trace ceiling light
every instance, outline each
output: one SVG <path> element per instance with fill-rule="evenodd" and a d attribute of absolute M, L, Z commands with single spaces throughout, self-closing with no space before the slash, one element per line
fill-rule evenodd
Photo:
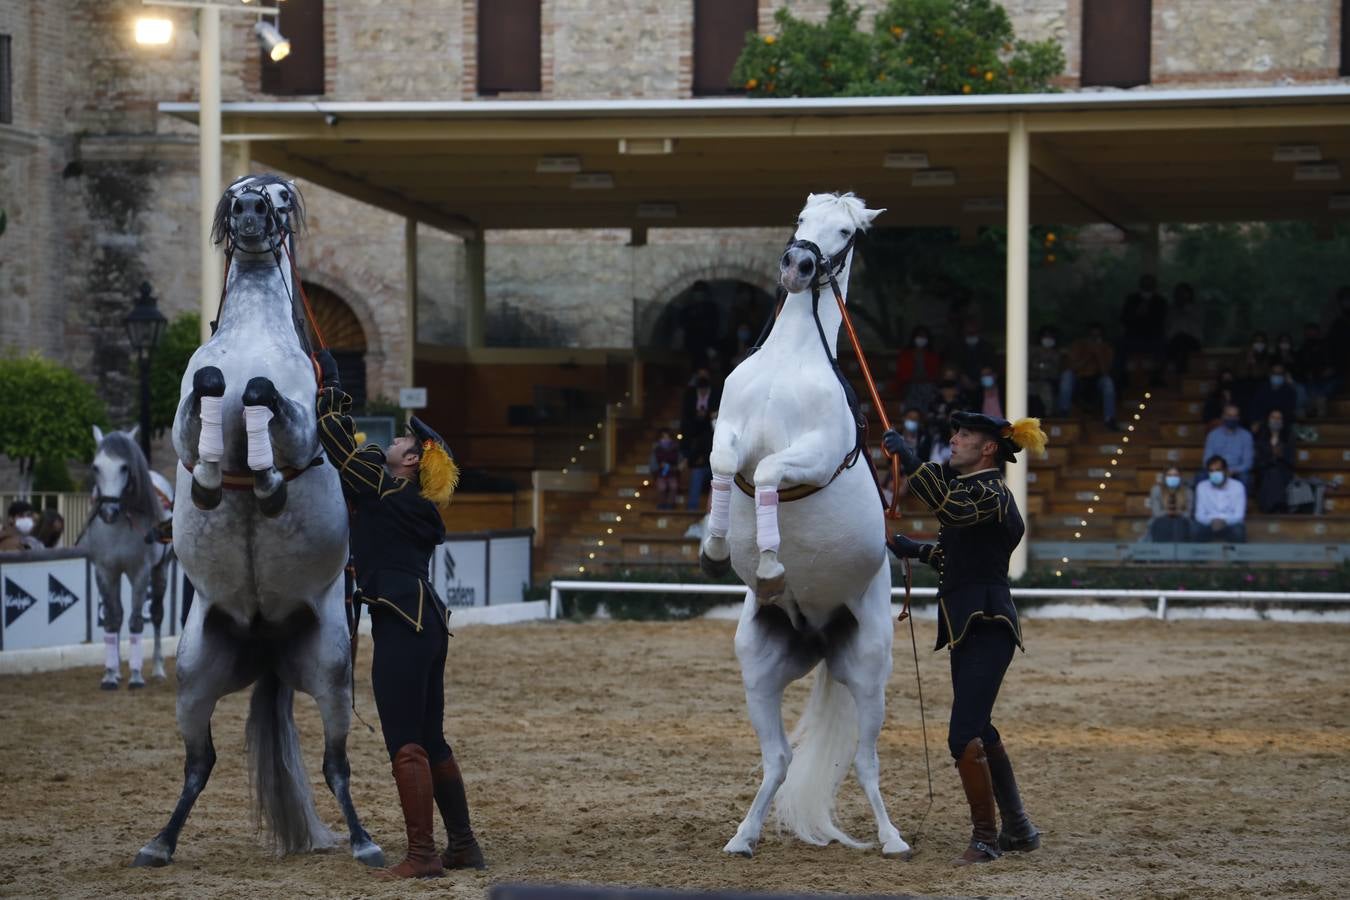
<path fill-rule="evenodd" d="M 581 171 L 581 157 L 573 155 L 552 155 L 539 157 L 536 166 L 536 172 L 542 174 L 573 174 Z"/>
<path fill-rule="evenodd" d="M 1322 162 L 1318 163 L 1299 163 L 1294 170 L 1294 181 L 1339 181 L 1341 177 L 1341 170 L 1339 164 L 1335 162 Z"/>
<path fill-rule="evenodd" d="M 885 154 L 883 162 L 883 168 L 914 169 L 925 169 L 929 167 L 928 154 L 922 151 L 893 151 Z"/>
<path fill-rule="evenodd" d="M 287 57 L 291 51 L 291 44 L 289 39 L 285 38 L 276 27 L 269 23 L 262 21 L 257 21 L 254 27 L 254 32 L 263 48 L 273 62 L 279 62 Z"/>
<path fill-rule="evenodd" d="M 571 189 L 611 189 L 615 186 L 612 174 L 608 172 L 582 172 L 574 175 L 571 182 Z"/>
<path fill-rule="evenodd" d="M 964 212 L 1000 212 L 1005 210 L 1006 206 L 1004 198 L 1000 197 L 979 197 L 964 199 L 962 208 Z"/>
<path fill-rule="evenodd" d="M 1298 162 L 1321 161 L 1320 147 L 1315 144 L 1282 144 L 1276 146 L 1273 155 L 1273 162 Z"/>
<path fill-rule="evenodd" d="M 170 43 L 173 33 L 173 23 L 169 19 L 154 17 L 139 17 L 135 20 L 134 27 L 135 40 L 137 44 L 148 46 L 161 46 Z"/>
<path fill-rule="evenodd" d="M 675 203 L 667 202 L 643 202 L 638 204 L 636 214 L 638 218 L 653 219 L 672 219 L 678 216 L 678 208 Z"/>
<path fill-rule="evenodd" d="M 943 168 L 930 168 L 915 171 L 912 177 L 911 184 L 915 187 L 926 187 L 949 186 L 954 185 L 957 180 L 955 170 Z"/>
<path fill-rule="evenodd" d="M 622 155 L 668 155 L 674 152 L 674 140 L 670 138 L 637 138 L 635 139 L 619 139 L 618 152 Z"/>

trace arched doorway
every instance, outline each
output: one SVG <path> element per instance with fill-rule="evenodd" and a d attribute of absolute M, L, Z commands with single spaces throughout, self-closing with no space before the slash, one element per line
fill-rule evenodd
<path fill-rule="evenodd" d="M 366 405 L 367 397 L 365 355 L 367 348 L 366 336 L 359 320 L 348 304 L 336 293 L 320 285 L 306 281 L 302 283 L 317 325 L 337 363 L 344 390 L 352 397 L 354 409 L 360 410 Z"/>
<path fill-rule="evenodd" d="M 639 347 L 681 351 L 689 355 L 691 366 L 705 364 L 727 372 L 743 354 L 744 348 L 754 341 L 774 307 L 774 298 L 758 286 L 739 279 L 694 280 L 662 307 L 652 309 L 652 317 L 639 332 Z"/>

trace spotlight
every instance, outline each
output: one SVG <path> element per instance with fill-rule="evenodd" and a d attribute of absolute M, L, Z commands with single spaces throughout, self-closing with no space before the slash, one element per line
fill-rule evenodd
<path fill-rule="evenodd" d="M 158 46 L 167 45 L 172 40 L 173 30 L 173 23 L 169 19 L 154 17 L 140 17 L 135 20 L 134 29 L 135 43 L 146 46 Z"/>
<path fill-rule="evenodd" d="M 259 21 L 254 25 L 254 31 L 260 44 L 273 62 L 279 62 L 287 57 L 291 51 L 291 44 L 289 39 L 285 38 L 275 26 L 267 22 Z"/>

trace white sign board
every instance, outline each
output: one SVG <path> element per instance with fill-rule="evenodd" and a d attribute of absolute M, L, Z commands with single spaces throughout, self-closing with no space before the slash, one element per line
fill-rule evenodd
<path fill-rule="evenodd" d="M 418 409 L 425 408 L 427 404 L 427 389 L 423 387 L 405 387 L 399 389 L 399 407 L 406 409 Z"/>
<path fill-rule="evenodd" d="M 82 643 L 86 636 L 87 597 L 86 590 L 86 561 L 82 558 L 13 563 L 0 566 L 0 593 L 3 597 L 3 649 L 24 649 Z"/>
<path fill-rule="evenodd" d="M 487 605 L 487 587 L 488 541 L 480 538 L 459 541 L 449 538 L 438 549 L 435 556 L 436 569 L 433 578 L 433 586 L 449 609 Z"/>
<path fill-rule="evenodd" d="M 530 582 L 532 536 L 522 535 L 511 537 L 493 537 L 489 544 L 490 579 L 488 601 L 490 605 L 523 602 L 524 592 Z"/>

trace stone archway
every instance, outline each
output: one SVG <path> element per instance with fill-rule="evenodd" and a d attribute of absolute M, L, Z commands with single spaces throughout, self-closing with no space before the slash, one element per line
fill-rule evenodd
<path fill-rule="evenodd" d="M 339 373 L 344 389 L 350 394 L 357 409 L 363 408 L 368 399 L 367 364 L 367 332 L 354 309 L 342 296 L 319 283 L 303 280 L 302 284 L 319 331 L 338 364 Z"/>
<path fill-rule="evenodd" d="M 675 350 L 690 354 L 691 365 L 708 364 L 714 369 L 726 373 L 743 357 L 745 348 L 755 339 L 774 306 L 774 296 L 761 285 L 758 277 L 753 281 L 733 276 L 729 277 L 691 277 L 675 289 L 666 292 L 665 301 L 654 301 L 645 307 L 645 316 L 635 322 L 635 346 L 641 349 Z"/>

